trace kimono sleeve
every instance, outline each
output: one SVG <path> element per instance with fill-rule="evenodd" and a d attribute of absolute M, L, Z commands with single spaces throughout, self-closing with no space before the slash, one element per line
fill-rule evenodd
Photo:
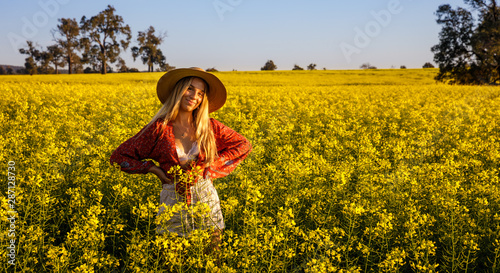
<path fill-rule="evenodd" d="M 162 125 L 162 121 L 159 119 L 149 126 L 145 126 L 141 131 L 120 145 L 112 154 L 110 158 L 110 163 L 112 164 L 117 163 L 120 167 L 122 171 L 133 174 L 138 173 L 146 174 L 151 167 L 155 165 L 152 161 L 144 161 L 144 159 L 149 159 L 156 145 L 160 133 L 159 129 Z"/>
<path fill-rule="evenodd" d="M 252 149 L 250 142 L 244 137 L 225 125 L 215 119 L 211 119 L 213 129 L 216 140 L 216 144 L 219 157 L 207 168 L 209 173 L 205 174 L 205 178 L 207 175 L 211 178 L 218 178 L 226 176 L 236 168 L 248 155 Z"/>

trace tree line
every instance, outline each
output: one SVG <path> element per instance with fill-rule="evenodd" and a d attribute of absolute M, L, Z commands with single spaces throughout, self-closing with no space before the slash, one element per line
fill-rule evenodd
<path fill-rule="evenodd" d="M 435 80 L 452 84 L 481 84 L 496 85 L 500 84 L 500 7 L 496 0 L 464 0 L 470 9 L 460 7 L 453 9 L 450 4 L 440 5 L 436 12 L 438 24 L 442 26 L 439 36 L 439 43 L 430 49 L 434 54 L 434 61 L 440 68 Z M 260 70 L 273 70 L 277 67 L 272 61 L 268 61 Z M 359 68 L 364 69 L 376 69 L 366 62 Z M 428 62 L 423 65 L 423 68 L 434 68 L 432 64 Z M 302 70 L 301 66 L 295 65 L 294 70 Z M 407 66 L 401 66 L 402 70 Z"/>
<path fill-rule="evenodd" d="M 273 71 L 277 69 L 277 65 L 275 64 L 273 60 L 268 60 L 262 68 L 261 66 L 261 70 L 264 71 L 270 70 Z M 373 66 L 369 63 L 363 63 L 360 67 L 360 69 L 377 69 L 377 67 Z M 317 65 L 313 63 L 312 63 L 307 66 L 307 70 L 316 70 Z M 421 67 L 424 68 L 434 68 L 434 65 L 429 62 L 427 62 Z M 305 69 L 300 66 L 296 64 L 295 64 L 292 70 L 303 70 Z M 403 69 L 406 69 L 406 66 L 403 65 L 399 68 Z M 323 68 L 324 71 L 327 68 Z"/>
<path fill-rule="evenodd" d="M 79 22 L 73 18 L 58 18 L 59 25 L 51 32 L 55 43 L 43 50 L 32 41 L 27 41 L 27 47 L 19 49 L 19 53 L 27 55 L 25 62 L 25 72 L 32 75 L 42 73 L 59 73 L 59 69 L 67 65 L 68 74 L 77 73 L 98 73 L 105 74 L 112 71 L 111 64 L 117 64 L 118 72 L 139 72 L 134 68 L 128 68 L 124 60 L 120 57 L 120 53 L 128 48 L 132 38 L 130 26 L 126 24 L 121 16 L 115 14 L 116 10 L 109 4 L 106 9 L 96 15 L 89 18 L 83 16 Z M 138 45 L 131 48 L 132 56 L 134 61 L 138 58 L 148 66 L 148 72 L 153 72 L 156 64 L 158 71 L 165 71 L 173 68 L 166 63 L 166 58 L 159 47 L 166 37 L 166 33 L 157 33 L 151 25 L 147 30 L 138 32 L 137 41 Z M 88 67 L 83 68 L 84 64 Z"/>
<path fill-rule="evenodd" d="M 495 0 L 464 0 L 465 3 L 469 5 L 469 9 L 460 7 L 453 9 L 449 4 L 441 5 L 436 12 L 438 24 L 442 25 L 442 29 L 439 35 L 439 43 L 431 48 L 434 55 L 434 60 L 439 66 L 439 72 L 435 79 L 453 84 L 485 84 L 496 85 L 500 83 L 500 8 Z"/>
<path fill-rule="evenodd" d="M 495 0 L 463 0 L 471 9 L 459 7 L 454 9 L 448 4 L 439 6 L 436 14 L 438 18 L 437 23 L 443 26 L 439 36 L 439 43 L 430 49 L 434 54 L 434 61 L 440 67 L 436 80 L 454 84 L 500 84 L 500 8 Z M 58 19 L 59 24 L 52 32 L 55 44 L 48 46 L 45 50 L 41 49 L 32 41 L 27 41 L 27 48 L 20 48 L 19 53 L 27 55 L 24 72 L 31 74 L 44 73 L 58 73 L 60 68 L 67 66 L 68 73 L 97 72 L 104 74 L 111 71 L 110 65 L 116 63 L 120 72 L 129 72 L 138 70 L 128 68 L 124 60 L 120 57 L 120 53 L 128 48 L 132 37 L 129 25 L 125 24 L 122 17 L 116 14 L 114 6 L 108 5 L 106 9 L 91 18 L 82 17 L 79 23 L 75 19 L 65 18 Z M 164 33 L 157 33 L 151 25 L 147 30 L 138 32 L 137 39 L 138 45 L 131 48 L 132 56 L 134 61 L 139 57 L 148 67 L 148 71 L 155 71 L 154 66 L 158 65 L 156 70 L 164 71 L 172 68 L 166 62 L 166 58 L 159 47 L 166 37 Z M 270 59 L 260 70 L 275 70 L 277 67 Z M 315 69 L 316 64 L 311 64 L 307 67 L 310 71 Z M 295 65 L 293 70 L 302 70 L 301 66 Z M 432 67 L 427 62 L 423 67 Z"/>

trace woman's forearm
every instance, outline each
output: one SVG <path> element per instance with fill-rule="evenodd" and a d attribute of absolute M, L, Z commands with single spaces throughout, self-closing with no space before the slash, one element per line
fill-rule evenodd
<path fill-rule="evenodd" d="M 165 173 L 162 169 L 155 165 L 150 168 L 149 168 L 148 172 L 154 174 L 161 180 L 162 184 L 172 184 L 172 181 L 167 177 Z"/>

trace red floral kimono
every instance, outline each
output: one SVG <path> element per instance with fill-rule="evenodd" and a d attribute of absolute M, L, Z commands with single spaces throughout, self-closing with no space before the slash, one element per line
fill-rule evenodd
<path fill-rule="evenodd" d="M 141 131 L 120 145 L 112 154 L 110 158 L 111 164 L 116 163 L 120 166 L 122 171 L 129 173 L 139 173 L 146 174 L 151 167 L 156 164 L 152 162 L 144 159 L 152 159 L 158 162 L 165 173 L 174 182 L 174 177 L 168 173 L 171 167 L 180 164 L 176 149 L 172 123 L 170 122 L 166 125 L 163 124 L 164 119 L 157 119 L 154 123 L 149 126 L 144 127 Z M 218 157 L 211 165 L 203 170 L 203 177 L 212 179 L 226 176 L 237 167 L 237 165 L 245 159 L 251 151 L 251 144 L 247 139 L 215 119 L 211 118 L 210 121 L 216 142 Z M 191 200 L 190 185 L 185 183 L 176 183 L 176 190 L 179 194 L 186 197 L 186 203 L 190 204 Z M 201 151 L 194 165 L 193 164 L 184 171 L 189 173 L 196 166 L 204 167 L 205 154 Z"/>

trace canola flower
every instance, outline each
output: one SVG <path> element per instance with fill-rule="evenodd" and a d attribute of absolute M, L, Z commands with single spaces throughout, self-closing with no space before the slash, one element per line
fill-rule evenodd
<path fill-rule="evenodd" d="M 0 162 L 16 161 L 16 265 L 7 264 L 9 237 L 9 209 L 5 181 L 0 214 L 2 271 L 55 272 L 368 272 L 500 272 L 500 125 L 500 88 L 488 86 L 450 86 L 435 83 L 432 79 L 437 70 L 418 70 L 226 72 L 217 74 L 229 89 L 227 104 L 213 116 L 247 137 L 255 148 L 247 160 L 230 176 L 214 181 L 220 197 L 226 225 L 220 252 L 206 252 L 211 237 L 207 231 L 197 231 L 187 238 L 157 231 L 157 225 L 185 206 L 169 208 L 158 218 L 160 184 L 154 176 L 127 175 L 109 165 L 109 156 L 115 147 L 140 129 L 159 108 L 154 93 L 159 73 L 88 75 L 0 76 L 0 129 Z M 195 213 L 203 214 L 205 207 L 192 208 Z M 6 172 L 2 172 L 2 182 L 7 180 Z"/>

